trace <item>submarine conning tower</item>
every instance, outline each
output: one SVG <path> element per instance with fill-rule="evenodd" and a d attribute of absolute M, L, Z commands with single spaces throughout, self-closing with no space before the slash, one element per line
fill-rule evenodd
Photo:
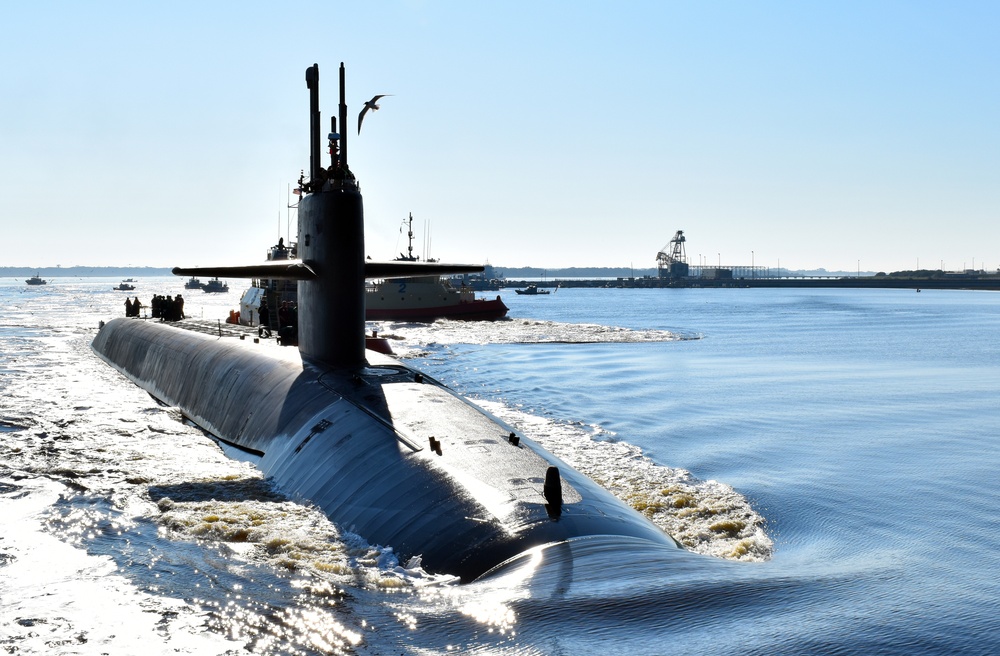
<path fill-rule="evenodd" d="M 174 275 L 202 275 L 222 277 L 292 279 L 297 281 L 298 315 L 298 348 L 303 357 L 337 368 L 356 369 L 365 365 L 365 280 L 369 278 L 388 278 L 480 272 L 483 265 L 451 264 L 420 262 L 375 262 L 365 259 L 363 202 L 357 181 L 347 164 L 347 108 L 345 100 L 345 66 L 340 64 L 339 134 L 334 119 L 329 137 L 331 165 L 324 169 L 321 160 L 321 118 L 319 108 L 319 66 L 314 64 L 306 70 L 306 80 L 310 95 L 310 174 L 308 180 L 300 179 L 299 186 L 303 196 L 299 204 L 298 260 L 281 260 L 252 265 L 215 267 L 174 267 Z"/>
<path fill-rule="evenodd" d="M 298 339 L 300 351 L 303 357 L 319 360 L 338 367 L 357 367 L 365 364 L 365 298 L 363 244 L 363 207 L 360 191 L 345 187 L 311 194 L 302 199 L 299 208 L 300 250 L 304 262 L 318 273 L 316 280 L 299 280 L 298 285 L 300 316 Z"/>
<path fill-rule="evenodd" d="M 306 80 L 310 95 L 310 179 L 304 196 L 299 205 L 299 255 L 305 265 L 315 272 L 316 278 L 297 282 L 300 312 L 299 347 L 301 355 L 339 367 L 358 367 L 365 364 L 365 263 L 363 201 L 356 181 L 347 166 L 344 142 L 329 170 L 322 169 L 320 160 L 319 69 L 315 64 L 306 70 Z M 342 139 L 346 139 L 345 67 L 340 63 L 340 110 Z"/>
<path fill-rule="evenodd" d="M 365 259 L 363 202 L 358 183 L 347 162 L 347 107 L 345 97 L 345 65 L 340 63 L 339 110 L 340 132 L 336 131 L 337 120 L 332 121 L 333 131 L 329 136 L 331 165 L 324 169 L 321 163 L 321 118 L 319 108 L 319 69 L 316 63 L 306 70 L 306 80 L 310 95 L 310 179 L 300 185 L 304 194 L 299 204 L 299 264 L 286 267 L 285 271 L 270 270 L 271 277 L 290 277 L 298 280 L 299 319 L 298 334 L 299 351 L 304 358 L 320 361 L 337 368 L 357 368 L 365 365 L 365 279 L 370 278 L 396 278 L 417 275 L 442 275 L 483 271 L 482 265 L 429 263 L 425 262 L 372 262 Z M 254 273 L 260 269 L 249 267 L 243 273 Z"/>

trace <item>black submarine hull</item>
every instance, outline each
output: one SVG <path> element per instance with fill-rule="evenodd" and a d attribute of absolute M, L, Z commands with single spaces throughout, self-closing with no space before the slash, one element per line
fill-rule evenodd
<path fill-rule="evenodd" d="M 342 529 L 353 531 L 371 542 L 392 547 L 403 559 L 418 555 L 427 571 L 452 573 L 466 582 L 532 547 L 585 536 L 612 535 L 639 538 L 674 549 L 676 541 L 632 509 L 528 439 L 432 379 L 388 357 L 368 351 L 368 365 L 350 372 L 301 357 L 296 350 L 234 339 L 212 337 L 170 325 L 134 319 L 115 319 L 102 327 L 92 345 L 99 356 L 162 402 L 180 408 L 184 415 L 218 439 L 258 457 L 256 465 L 288 495 L 315 503 Z M 546 473 L 557 466 L 561 481 L 561 506 L 556 510 L 546 497 Z"/>

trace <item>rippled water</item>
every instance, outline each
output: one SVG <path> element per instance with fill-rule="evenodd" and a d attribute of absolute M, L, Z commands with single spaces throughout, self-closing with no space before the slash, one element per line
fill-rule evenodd
<path fill-rule="evenodd" d="M 370 545 L 309 506 L 283 497 L 247 463 L 229 459 L 209 438 L 96 359 L 88 348 L 99 320 L 122 314 L 123 294 L 109 290 L 118 280 L 58 279 L 43 289 L 29 289 L 20 281 L 0 281 L 0 523 L 0 644 L 9 653 L 387 653 L 767 653 L 995 653 L 998 649 L 997 519 L 1000 407 L 1000 297 L 992 293 L 873 290 L 562 290 L 539 298 L 503 293 L 513 319 L 494 323 L 376 326 L 406 358 L 527 433 L 649 516 L 692 550 L 666 553 L 643 544 L 594 539 L 530 553 L 470 586 L 398 561 L 388 545 Z M 188 315 L 223 318 L 235 305 L 241 285 L 232 280 L 230 294 L 186 293 Z M 181 291 L 180 279 L 140 280 L 140 296 Z"/>

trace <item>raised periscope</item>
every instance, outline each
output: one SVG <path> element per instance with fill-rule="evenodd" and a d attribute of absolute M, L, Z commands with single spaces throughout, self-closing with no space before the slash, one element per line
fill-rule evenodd
<path fill-rule="evenodd" d="M 177 268 L 176 275 L 288 278 L 298 280 L 298 349 L 281 348 L 183 330 L 185 321 L 152 323 L 136 318 L 116 319 L 103 326 L 92 344 L 98 355 L 156 398 L 181 409 L 186 416 L 220 440 L 249 454 L 285 493 L 315 502 L 334 522 L 374 543 L 390 546 L 403 558 L 421 555 L 424 568 L 472 580 L 502 562 L 535 546 L 583 537 L 605 535 L 640 539 L 674 549 L 677 542 L 635 511 L 519 433 L 425 375 L 386 356 L 365 350 L 365 278 L 387 278 L 475 271 L 483 267 L 409 262 L 375 263 L 364 259 L 362 198 L 356 180 L 347 165 L 346 130 L 331 133 L 333 161 L 327 169 L 321 168 L 317 65 L 307 69 L 312 125 L 310 180 L 302 182 L 298 242 L 300 259 L 241 267 Z M 345 129 L 344 68 L 340 67 L 340 122 Z"/>

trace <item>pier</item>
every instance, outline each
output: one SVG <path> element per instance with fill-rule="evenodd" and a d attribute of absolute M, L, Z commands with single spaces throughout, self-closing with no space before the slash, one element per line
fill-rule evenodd
<path fill-rule="evenodd" d="M 1000 274 L 977 274 L 946 273 L 940 276 L 920 277 L 907 277 L 894 275 L 856 276 L 751 277 L 713 277 L 691 276 L 680 278 L 663 278 L 652 276 L 638 278 L 596 279 L 556 279 L 545 282 L 530 281 L 540 287 L 585 288 L 837 288 L 884 289 L 954 289 L 1000 291 Z M 506 289 L 524 287 L 530 282 L 508 280 L 503 284 Z"/>
<path fill-rule="evenodd" d="M 708 266 L 699 258 L 698 265 L 690 264 L 686 253 L 686 238 L 683 230 L 677 230 L 671 241 L 656 253 L 657 276 L 621 277 L 614 280 L 600 279 L 557 279 L 542 282 L 532 281 L 540 287 L 657 288 L 849 288 L 876 289 L 958 289 L 1000 291 L 1000 269 L 991 273 L 983 269 L 967 269 L 955 272 L 922 269 L 862 276 L 858 275 L 800 276 L 781 275 L 785 270 L 754 265 L 722 265 L 720 254 L 718 266 Z M 507 281 L 504 287 L 522 286 L 528 283 Z"/>

